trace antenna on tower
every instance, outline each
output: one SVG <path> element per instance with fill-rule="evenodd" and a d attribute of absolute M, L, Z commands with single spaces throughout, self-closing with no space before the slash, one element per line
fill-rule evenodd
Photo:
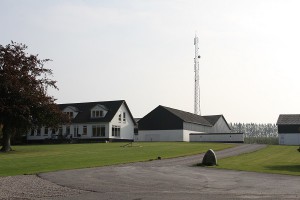
<path fill-rule="evenodd" d="M 196 34 L 195 35 L 194 41 L 195 49 L 194 68 L 195 74 L 195 83 L 194 100 L 194 114 L 201 115 L 200 104 L 200 94 L 199 77 L 199 62 L 200 56 L 198 52 L 199 47 L 198 46 L 198 38 Z"/>

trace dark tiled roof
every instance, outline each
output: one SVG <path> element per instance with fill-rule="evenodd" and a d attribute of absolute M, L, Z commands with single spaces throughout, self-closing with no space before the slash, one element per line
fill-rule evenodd
<path fill-rule="evenodd" d="M 74 107 L 79 111 L 78 115 L 73 119 L 72 118 L 72 123 L 79 123 L 98 122 L 109 122 L 112 120 L 116 113 L 123 103 L 127 109 L 134 123 L 136 123 L 135 122 L 129 109 L 125 101 L 126 100 L 119 100 L 117 101 L 102 101 L 94 102 L 76 103 L 58 104 L 59 108 L 63 110 L 69 106 Z M 97 105 L 99 105 L 97 104 L 104 105 L 107 109 L 108 107 L 108 111 L 104 118 L 91 118 L 91 109 Z"/>
<path fill-rule="evenodd" d="M 277 125 L 300 125 L 300 114 L 282 114 L 280 115 L 279 116 L 279 117 L 277 121 Z"/>
<path fill-rule="evenodd" d="M 202 125 L 207 126 L 213 126 L 207 119 L 202 116 L 187 112 L 171 108 L 163 106 L 162 107 L 167 110 L 181 119 L 185 122 L 193 123 Z"/>

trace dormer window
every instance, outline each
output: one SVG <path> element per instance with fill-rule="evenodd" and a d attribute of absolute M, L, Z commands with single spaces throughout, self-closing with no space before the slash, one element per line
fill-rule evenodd
<path fill-rule="evenodd" d="M 97 105 L 91 109 L 91 118 L 100 118 L 105 117 L 105 116 L 108 111 L 108 110 L 105 106 L 98 104 L 100 105 Z"/>
<path fill-rule="evenodd" d="M 71 118 L 73 118 L 74 114 L 73 112 L 64 112 Z"/>
<path fill-rule="evenodd" d="M 72 106 L 67 106 L 67 107 L 63 109 L 63 112 L 67 115 L 68 115 L 70 119 L 72 119 L 76 117 L 79 112 L 79 111 L 76 107 Z"/>
<path fill-rule="evenodd" d="M 103 111 L 101 110 L 95 110 L 93 111 L 92 112 L 92 118 L 98 118 L 103 117 Z"/>

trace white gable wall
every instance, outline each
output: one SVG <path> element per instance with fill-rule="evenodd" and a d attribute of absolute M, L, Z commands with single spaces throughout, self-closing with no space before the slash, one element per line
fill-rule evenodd
<path fill-rule="evenodd" d="M 109 124 L 109 138 L 122 139 L 126 139 L 133 140 L 134 134 L 134 123 L 131 118 L 129 112 L 124 104 L 124 102 L 116 113 L 112 120 Z M 121 130 L 120 131 L 120 137 L 116 137 L 112 136 L 112 126 L 120 126 Z M 123 118 L 123 113 L 125 113 L 126 117 L 126 121 L 124 123 Z M 119 121 L 119 116 L 121 113 L 121 121 Z"/>
<path fill-rule="evenodd" d="M 226 122 L 223 117 L 220 117 L 213 127 L 212 127 L 210 132 L 213 133 L 230 133 L 230 130 Z"/>

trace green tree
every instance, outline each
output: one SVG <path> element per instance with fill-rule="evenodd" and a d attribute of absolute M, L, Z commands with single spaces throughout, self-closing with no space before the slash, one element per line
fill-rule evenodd
<path fill-rule="evenodd" d="M 47 88 L 50 87 L 57 89 L 56 82 L 48 77 L 52 75 L 52 70 L 44 68 L 44 64 L 51 60 L 47 59 L 39 59 L 37 55 L 33 55 L 26 53 L 27 46 L 23 44 L 12 42 L 4 46 L 0 45 L 0 127 L 2 127 L 2 146 L 1 151 L 6 152 L 11 150 L 10 139 L 18 130 L 30 130 L 28 129 L 42 126 L 55 127 L 62 123 L 66 123 L 68 119 L 59 109 L 55 103 L 55 99 L 47 94 Z"/>

